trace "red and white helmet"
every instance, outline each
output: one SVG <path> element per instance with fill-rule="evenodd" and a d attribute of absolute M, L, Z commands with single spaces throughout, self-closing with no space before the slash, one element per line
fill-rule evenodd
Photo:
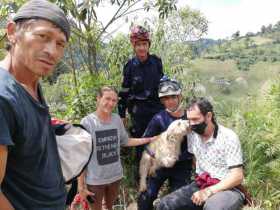
<path fill-rule="evenodd" d="M 148 31 L 148 30 L 143 27 L 139 25 L 132 27 L 130 35 L 130 39 L 131 43 L 133 46 L 135 45 L 137 41 L 148 41 L 150 45 L 151 40 L 150 42 L 150 35 Z"/>

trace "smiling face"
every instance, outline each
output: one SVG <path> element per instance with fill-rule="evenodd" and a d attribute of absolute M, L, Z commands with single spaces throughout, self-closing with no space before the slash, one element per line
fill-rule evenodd
<path fill-rule="evenodd" d="M 103 91 L 102 96 L 97 96 L 97 110 L 103 112 L 101 113 L 111 114 L 114 109 L 116 106 L 118 102 L 118 96 L 116 92 L 112 90 L 107 90 L 109 91 Z"/>
<path fill-rule="evenodd" d="M 165 96 L 160 99 L 165 108 L 171 111 L 176 111 L 179 105 L 180 105 L 181 99 L 181 95 L 172 95 L 168 96 Z"/>
<path fill-rule="evenodd" d="M 139 59 L 141 61 L 145 61 L 147 59 L 149 50 L 149 46 L 150 46 L 149 42 L 145 40 L 146 41 L 138 41 L 135 43 L 134 50 L 136 55 Z"/>
<path fill-rule="evenodd" d="M 60 29 L 50 22 L 43 20 L 39 19 L 37 20 L 33 20 L 25 27 L 20 28 L 16 27 L 16 24 L 12 22 L 8 24 L 8 29 L 7 31 L 9 40 L 12 44 L 11 54 L 15 68 L 19 68 L 25 75 L 30 77 L 37 78 L 48 75 L 53 72 L 55 66 L 62 57 L 66 43 L 66 38 L 64 33 Z"/>

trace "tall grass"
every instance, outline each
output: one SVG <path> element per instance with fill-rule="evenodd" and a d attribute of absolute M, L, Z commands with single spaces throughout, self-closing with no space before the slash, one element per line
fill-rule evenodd
<path fill-rule="evenodd" d="M 249 110 L 243 112 L 242 117 L 238 119 L 240 122 L 235 123 L 236 129 L 239 134 L 242 143 L 244 154 L 246 178 L 245 182 L 256 201 L 256 204 L 268 210 L 278 210 L 280 206 L 280 126 L 280 78 L 277 78 L 271 87 L 270 90 L 264 98 L 253 101 L 249 104 Z"/>

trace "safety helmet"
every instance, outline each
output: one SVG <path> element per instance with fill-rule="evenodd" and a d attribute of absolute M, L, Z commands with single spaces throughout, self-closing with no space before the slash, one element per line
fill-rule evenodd
<path fill-rule="evenodd" d="M 173 79 L 169 79 L 167 76 L 163 76 L 160 82 L 158 90 L 158 94 L 159 98 L 166 96 L 175 95 L 180 95 L 182 90 L 180 85 L 179 82 Z"/>
<path fill-rule="evenodd" d="M 133 46 L 135 45 L 137 41 L 148 41 L 150 45 L 150 35 L 148 31 L 148 30 L 143 27 L 139 25 L 132 27 L 130 35 L 130 39 L 131 43 Z"/>

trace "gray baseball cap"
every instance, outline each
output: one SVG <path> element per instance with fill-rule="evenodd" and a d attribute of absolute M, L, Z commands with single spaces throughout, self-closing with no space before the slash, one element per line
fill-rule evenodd
<path fill-rule="evenodd" d="M 57 5 L 46 0 L 30 0 L 20 7 L 19 9 L 13 18 L 14 21 L 16 22 L 20 20 L 27 19 L 31 19 L 36 18 L 48 20 L 60 28 L 64 33 L 68 42 L 70 35 L 70 25 L 62 9 L 60 9 Z"/>

